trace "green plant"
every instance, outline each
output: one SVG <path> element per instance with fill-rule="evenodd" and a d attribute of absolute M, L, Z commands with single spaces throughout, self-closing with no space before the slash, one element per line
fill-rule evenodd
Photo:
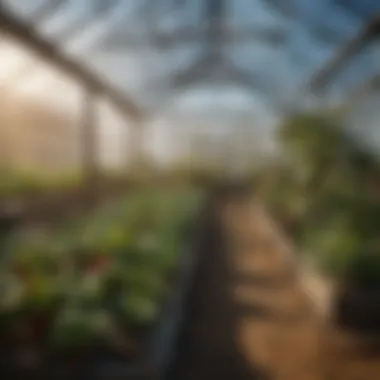
<path fill-rule="evenodd" d="M 169 191 L 160 189 L 143 191 L 106 205 L 85 218 L 78 220 L 56 232 L 47 236 L 19 235 L 9 240 L 2 258 L 3 286 L 4 292 L 0 306 L 0 314 L 4 317 L 20 315 L 27 320 L 32 318 L 35 313 L 47 314 L 58 309 L 56 317 L 48 322 L 53 330 L 53 343 L 62 346 L 84 345 L 101 338 L 105 328 L 100 326 L 100 320 L 106 321 L 110 313 L 115 315 L 131 328 L 149 325 L 155 319 L 161 302 L 171 284 L 167 283 L 168 275 L 176 264 L 182 239 L 181 232 L 197 202 L 197 195 L 182 188 Z M 2 326 L 7 329 L 12 323 L 12 317 Z"/>
<path fill-rule="evenodd" d="M 278 135 L 282 144 L 285 163 L 271 168 L 272 172 L 271 181 L 267 181 L 265 189 L 266 199 L 274 212 L 284 221 L 290 221 L 296 226 L 294 239 L 304 251 L 308 252 L 320 269 L 340 279 L 350 271 L 353 278 L 355 270 L 360 271 L 360 276 L 371 278 L 375 277 L 370 270 L 359 269 L 358 263 L 366 257 L 359 252 L 372 252 L 379 249 L 377 236 L 380 219 L 380 191 L 379 182 L 380 164 L 376 156 L 371 152 L 344 128 L 340 120 L 326 113 L 298 114 L 286 119 L 280 127 Z M 376 265 L 372 257 L 365 265 L 371 266 L 369 262 L 374 262 L 373 271 L 377 273 Z"/>

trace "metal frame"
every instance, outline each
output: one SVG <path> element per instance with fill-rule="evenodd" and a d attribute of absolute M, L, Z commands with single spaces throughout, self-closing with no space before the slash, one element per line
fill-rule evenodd
<path fill-rule="evenodd" d="M 328 86 L 328 84 L 338 76 L 340 71 L 348 62 L 362 51 L 366 47 L 380 37 L 380 16 L 376 16 L 365 25 L 359 33 L 339 50 L 335 56 L 313 75 L 311 80 L 308 85 L 309 89 L 315 92 L 321 91 Z"/>
<path fill-rule="evenodd" d="M 125 117 L 134 121 L 134 129 L 143 118 L 143 112 L 134 101 L 121 91 L 107 83 L 107 81 L 99 75 L 94 73 L 85 65 L 67 56 L 53 43 L 41 36 L 33 25 L 21 20 L 10 11 L 4 5 L 0 3 L 0 27 L 4 36 L 8 35 L 17 40 L 22 44 L 32 49 L 48 62 L 54 65 L 73 78 L 84 87 L 85 98 L 83 104 L 83 111 L 81 123 L 82 147 L 83 156 L 82 163 L 85 185 L 87 188 L 85 199 L 91 204 L 96 203 L 96 192 L 97 184 L 99 180 L 99 170 L 97 157 L 96 124 L 96 116 L 95 118 L 96 107 L 95 103 L 98 97 L 105 97 Z M 38 15 L 49 13 L 53 10 L 49 7 L 40 11 Z M 29 72 L 21 70 L 21 78 Z M 51 4 L 57 5 L 58 1 L 53 1 Z"/>
<path fill-rule="evenodd" d="M 185 43 L 200 41 L 204 43 L 203 52 L 197 61 L 184 70 L 173 74 L 171 78 L 171 89 L 184 91 L 191 84 L 204 79 L 210 79 L 217 71 L 223 75 L 216 80 L 222 79 L 250 89 L 264 89 L 260 79 L 240 69 L 223 55 L 223 45 L 230 42 L 241 42 L 264 39 L 274 44 L 281 42 L 286 38 L 282 30 L 265 30 L 254 28 L 249 28 L 241 31 L 231 30 L 226 26 L 227 10 L 227 0 L 205 0 L 203 11 L 204 26 L 184 28 L 175 33 L 161 33 L 153 28 L 147 28 L 154 36 L 148 41 L 142 41 L 141 37 L 123 36 L 123 43 L 125 47 L 138 47 L 142 48 L 151 47 L 161 49 L 172 48 Z M 141 146 L 138 150 L 135 144 L 141 144 L 143 131 L 142 124 L 152 114 L 147 110 L 143 110 L 123 92 L 112 86 L 100 75 L 93 72 L 86 65 L 67 56 L 59 47 L 65 44 L 84 28 L 75 26 L 63 32 L 54 42 L 50 42 L 39 33 L 36 25 L 53 15 L 65 4 L 66 0 L 48 0 L 31 14 L 31 22 L 23 21 L 0 1 L 0 28 L 4 35 L 8 34 L 36 52 L 47 61 L 68 74 L 84 86 L 86 97 L 83 114 L 92 122 L 83 120 L 84 135 L 89 135 L 88 130 L 90 123 L 94 124 L 94 117 L 90 115 L 88 103 L 94 101 L 93 98 L 104 97 L 108 99 L 115 108 L 125 116 L 133 120 L 132 135 L 134 140 L 129 146 L 134 148 L 135 154 L 141 155 Z M 153 8 L 151 0 L 147 0 L 141 5 L 140 12 L 146 16 L 147 26 L 151 26 L 148 16 L 157 15 L 164 3 L 160 0 L 155 0 Z M 107 15 L 120 1 L 116 0 L 111 3 L 104 4 L 99 0 L 93 10 L 93 18 L 98 19 Z M 83 167 L 85 171 L 91 170 L 95 171 L 95 164 L 89 165 L 89 151 L 84 156 Z M 178 8 L 185 6 L 185 2 L 181 0 L 172 5 Z M 91 151 L 93 162 L 96 162 L 95 147 Z M 83 142 L 83 150 L 88 151 L 87 143 Z M 85 175 L 87 179 L 96 175 Z M 93 178 L 90 182 L 89 186 L 93 186 Z M 25 71 L 25 75 L 29 75 L 30 71 Z M 21 77 L 25 76 L 22 70 Z M 91 112 L 95 112 L 93 106 Z M 134 161 L 139 160 L 136 156 Z"/>
<path fill-rule="evenodd" d="M 143 41 L 140 36 L 123 36 L 124 47 L 135 47 L 172 48 L 188 42 L 204 42 L 204 51 L 197 61 L 185 70 L 173 74 L 171 82 L 172 88 L 176 90 L 183 89 L 192 83 L 206 78 L 218 71 L 223 74 L 223 79 L 251 89 L 261 87 L 260 79 L 238 68 L 224 56 L 222 49 L 223 45 L 230 42 L 246 42 L 254 40 L 263 39 L 275 44 L 283 42 L 286 36 L 283 30 L 264 30 L 260 28 L 247 28 L 241 31 L 231 30 L 226 24 L 227 12 L 227 0 L 205 0 L 202 13 L 205 24 L 194 27 L 187 27 L 172 33 L 162 33 L 157 30 L 150 29 L 154 37 L 148 41 Z M 113 98 L 112 102 L 118 106 L 123 103 L 122 109 L 126 107 L 126 103 L 132 103 L 125 99 L 121 100 L 122 96 L 92 74 L 92 78 L 89 77 L 89 70 L 78 63 L 74 66 L 61 53 L 58 61 L 53 57 L 57 55 L 56 43 L 61 44 L 66 43 L 79 31 L 76 27 L 64 32 L 54 43 L 49 43 L 41 37 L 35 25 L 48 16 L 52 15 L 64 4 L 66 0 L 46 0 L 45 4 L 40 7 L 31 16 L 32 22 L 21 24 L 18 18 L 2 5 L 0 9 L 0 27 L 8 31 L 47 58 L 53 58 L 54 63 L 79 78 L 84 79 L 87 83 L 91 82 L 91 87 L 108 88 L 104 93 Z M 140 7 L 140 13 L 145 17 L 148 27 L 153 14 L 156 16 L 165 3 L 159 0 L 146 0 Z M 99 6 L 95 6 L 94 13 L 96 18 L 104 17 L 120 1 L 116 0 L 105 6 L 101 6 L 98 0 Z M 127 112 L 135 116 L 137 106 L 129 104 Z M 177 0 L 171 5 L 176 8 L 185 6 L 186 2 Z"/>
<path fill-rule="evenodd" d="M 10 12 L 1 7 L 0 10 L 0 27 L 6 35 L 8 34 L 19 41 L 23 44 L 31 48 L 42 57 L 71 76 L 78 82 L 95 90 L 105 97 L 123 114 L 134 119 L 138 119 L 142 118 L 142 112 L 136 104 L 126 95 L 121 91 L 113 87 L 101 76 L 93 72 L 85 65 L 69 57 L 61 52 L 60 48 L 40 35 L 34 26 L 21 21 Z"/>
<path fill-rule="evenodd" d="M 187 87 L 194 82 L 209 78 L 217 70 L 223 74 L 222 79 L 235 83 L 240 86 L 247 87 L 251 90 L 259 85 L 260 80 L 235 66 L 234 63 L 227 59 L 222 51 L 230 32 L 226 26 L 227 10 L 227 4 L 226 0 L 209 0 L 204 2 L 203 17 L 207 21 L 206 28 L 203 34 L 204 44 L 204 50 L 202 54 L 194 64 L 182 71 L 174 74 L 171 81 L 174 89 L 182 89 Z M 240 36 L 236 36 L 240 42 L 245 39 L 251 40 L 253 36 L 251 35 L 249 29 L 241 32 Z M 256 34 L 255 39 L 259 36 Z"/>
<path fill-rule="evenodd" d="M 227 26 L 224 22 L 227 14 L 226 0 L 203 0 L 203 20 L 205 25 L 200 25 L 183 27 L 174 32 L 165 32 L 158 30 L 155 21 L 160 17 L 160 12 L 167 3 L 161 0 L 140 0 L 141 4 L 138 14 L 142 17 L 151 37 L 150 39 L 143 41 L 140 36 L 127 35 L 112 37 L 106 44 L 108 49 L 137 48 L 170 49 L 175 48 L 184 44 L 205 41 L 229 43 L 237 42 L 241 43 L 246 42 L 251 42 L 257 40 L 264 40 L 275 45 L 283 42 L 286 36 L 283 30 L 270 28 L 268 29 L 253 27 L 248 27 L 241 30 L 235 30 Z M 172 0 L 171 9 L 177 10 L 186 6 L 186 2 L 191 2 L 188 0 Z"/>

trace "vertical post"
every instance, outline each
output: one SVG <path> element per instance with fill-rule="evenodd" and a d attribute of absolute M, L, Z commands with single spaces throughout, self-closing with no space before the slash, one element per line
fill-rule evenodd
<path fill-rule="evenodd" d="M 13 151 L 15 148 L 14 143 L 12 140 L 12 129 L 9 127 L 13 124 L 9 113 L 12 108 L 8 98 L 5 94 L 11 90 L 4 88 L 6 87 L 2 85 L 0 89 L 3 93 L 0 98 L 1 104 L 2 102 L 1 111 L 2 117 L 0 123 L 0 172 L 5 172 L 10 169 L 13 163 L 14 163 L 12 159 L 14 155 Z"/>
<path fill-rule="evenodd" d="M 8 133 L 8 125 L 3 121 L 0 125 L 0 173 L 5 171 L 9 169 L 10 159 L 10 143 Z"/>
<path fill-rule="evenodd" d="M 204 0 L 204 7 L 203 11 L 205 20 L 207 24 L 207 33 L 206 38 L 207 50 L 210 55 L 215 59 L 219 58 L 223 43 L 225 35 L 225 21 L 227 9 L 226 4 L 226 0 Z"/>
<path fill-rule="evenodd" d="M 81 130 L 81 141 L 82 165 L 84 189 L 84 200 L 86 207 L 91 207 L 96 205 L 98 199 L 99 185 L 99 170 L 97 153 L 98 149 L 96 117 L 96 109 L 97 91 L 89 87 L 86 87 L 84 93 L 82 117 L 80 126 Z"/>
<path fill-rule="evenodd" d="M 145 132 L 144 127 L 140 122 L 135 121 L 130 124 L 129 132 L 127 137 L 128 141 L 127 149 L 128 163 L 129 171 L 132 176 L 136 175 L 139 170 L 141 169 L 141 165 L 144 157 L 143 156 L 144 132 Z"/>

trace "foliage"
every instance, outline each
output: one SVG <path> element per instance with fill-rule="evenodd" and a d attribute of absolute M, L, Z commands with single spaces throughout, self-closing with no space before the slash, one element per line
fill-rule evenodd
<path fill-rule="evenodd" d="M 83 220 L 79 220 L 49 236 L 34 234 L 10 237 L 2 256 L 0 314 L 9 321 L 1 326 L 7 331 L 17 316 L 23 316 L 30 322 L 32 314 L 58 313 L 50 323 L 52 343 L 56 346 L 68 346 L 85 344 L 100 338 L 115 319 L 119 320 L 130 329 L 148 325 L 155 319 L 161 302 L 169 287 L 168 276 L 175 266 L 183 236 L 183 227 L 196 203 L 198 197 L 191 192 L 185 192 L 181 189 L 165 191 L 155 189 L 130 195 L 126 199 L 109 204 Z"/>
<path fill-rule="evenodd" d="M 83 174 L 79 172 L 63 172 L 54 174 L 48 174 L 41 172 L 26 170 L 14 170 L 4 170 L 0 171 L 0 197 L 23 196 L 40 195 L 44 195 L 50 192 L 73 189 L 77 188 L 83 184 Z M 125 173 L 119 171 L 107 170 L 100 173 L 102 180 L 116 180 L 125 178 Z"/>
<path fill-rule="evenodd" d="M 357 138 L 344 129 L 339 120 L 327 114 L 298 114 L 287 119 L 279 128 L 279 135 L 286 159 L 282 165 L 272 170 L 272 178 L 267 201 L 284 220 L 292 220 L 297 226 L 294 237 L 303 250 L 310 253 L 321 269 L 339 277 L 345 276 L 352 278 L 358 275 L 356 269 L 363 275 L 380 283 L 380 266 L 376 265 L 380 252 L 377 236 L 377 231 L 380 220 L 380 195 L 379 191 L 380 167 L 377 157 L 360 144 Z M 373 261 L 372 272 L 362 269 L 357 263 L 364 258 L 366 268 L 370 268 Z"/>

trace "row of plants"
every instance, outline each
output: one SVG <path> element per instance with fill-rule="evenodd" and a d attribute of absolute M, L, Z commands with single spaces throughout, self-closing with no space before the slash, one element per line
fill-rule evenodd
<path fill-rule="evenodd" d="M 380 288 L 380 248 L 378 234 L 380 219 L 380 163 L 377 156 L 368 149 L 360 138 L 348 132 L 338 118 L 327 114 L 298 114 L 286 120 L 279 129 L 279 138 L 282 143 L 284 161 L 265 173 L 263 191 L 268 203 L 283 222 L 290 224 L 293 237 L 303 253 L 322 271 L 353 286 L 368 289 Z"/>
<path fill-rule="evenodd" d="M 75 189 L 82 185 L 84 176 L 80 171 L 71 171 L 55 173 L 44 173 L 40 171 L 14 168 L 10 170 L 0 169 L 0 198 L 41 195 L 43 196 L 48 192 Z M 190 163 L 185 164 L 175 163 L 169 168 L 162 170 L 152 167 L 148 172 L 140 167 L 132 169 L 126 172 L 120 170 L 102 169 L 100 174 L 102 181 L 124 180 L 128 179 L 130 183 L 153 182 L 163 181 L 167 183 L 182 184 L 192 186 L 194 185 L 207 186 L 225 177 L 226 173 L 224 169 L 217 169 L 205 166 L 195 166 Z"/>
<path fill-rule="evenodd" d="M 172 286 L 180 247 L 183 242 L 185 228 L 198 199 L 194 192 L 186 190 L 151 190 L 147 189 L 105 206 L 100 210 L 79 220 L 72 221 L 50 234 L 32 232 L 12 235 L 3 246 L 0 270 L 0 317 L 1 341 L 4 349 L 8 351 L 13 346 L 32 345 L 45 355 L 77 351 L 92 347 L 108 347 L 107 352 L 132 359 L 139 355 L 145 335 L 157 318 L 163 300 Z"/>
<path fill-rule="evenodd" d="M 83 182 L 83 175 L 78 171 L 73 171 L 62 173 L 52 174 L 27 170 L 13 169 L 11 170 L 0 170 L 0 198 L 27 196 L 42 195 L 54 191 L 68 190 L 78 188 Z M 123 173 L 110 170 L 102 171 L 102 180 L 107 179 L 111 180 L 113 179 L 122 178 Z"/>
<path fill-rule="evenodd" d="M 62 174 L 59 176 L 48 175 L 25 170 L 2 170 L 0 173 L 1 180 L 0 191 L 0 197 L 15 196 L 19 196 L 29 194 L 37 194 L 52 190 L 71 188 L 80 185 L 80 176 L 73 173 Z"/>

